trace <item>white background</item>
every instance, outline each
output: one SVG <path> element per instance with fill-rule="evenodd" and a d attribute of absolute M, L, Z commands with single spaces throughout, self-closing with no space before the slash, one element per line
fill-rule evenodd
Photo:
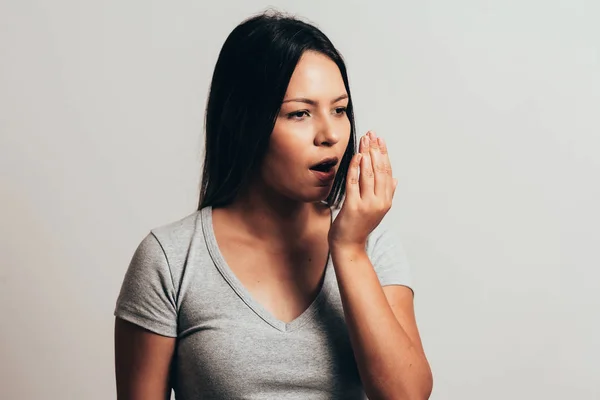
<path fill-rule="evenodd" d="M 416 314 L 435 379 L 432 399 L 472 400 L 537 399 L 600 399 L 600 159 L 600 2 L 578 0 L 366 2 L 336 1 L 217 1 L 83 1 L 1 0 L 0 13 L 0 399 L 114 399 L 113 309 L 126 267 L 136 247 L 149 229 L 186 216 L 196 208 L 202 158 L 204 107 L 214 63 L 225 38 L 241 20 L 271 5 L 307 18 L 322 28 L 346 57 L 360 135 L 372 128 L 388 141 L 398 187 L 389 217 L 399 230 L 416 278 Z"/>

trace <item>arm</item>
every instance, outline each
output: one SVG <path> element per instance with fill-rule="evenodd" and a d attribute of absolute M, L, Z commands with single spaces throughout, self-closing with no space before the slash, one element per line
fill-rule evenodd
<path fill-rule="evenodd" d="M 364 248 L 333 248 L 332 258 L 335 269 L 352 346 L 360 375 L 367 395 L 371 399 L 418 400 L 428 399 L 432 390 L 432 374 L 421 343 L 414 315 L 412 290 L 404 286 L 390 285 L 382 288 L 375 271 Z"/>
<path fill-rule="evenodd" d="M 171 398 L 170 370 L 176 342 L 176 338 L 161 336 L 120 318 L 115 318 L 115 363 L 117 394 L 117 400 L 167 400 Z"/>
<path fill-rule="evenodd" d="M 177 316 L 176 295 L 172 276 L 166 253 L 155 234 L 150 232 L 137 247 L 125 275 L 114 313 L 116 317 L 114 334 L 115 346 L 115 364 L 117 400 L 170 400 L 171 386 L 169 380 L 171 366 L 176 344 L 177 332 Z"/>
<path fill-rule="evenodd" d="M 346 198 L 343 206 L 329 231 L 328 239 L 352 346 L 360 376 L 369 399 L 420 400 L 428 399 L 432 390 L 433 381 L 430 367 L 423 351 L 414 316 L 412 290 L 403 285 L 388 285 L 382 288 L 378 275 L 365 248 L 369 237 L 391 207 L 397 181 L 393 176 L 387 148 L 384 140 L 371 131 L 361 138 L 359 151 L 351 160 L 346 182 Z M 374 262 L 380 270 L 388 265 L 396 265 L 393 245 L 380 243 Z"/>

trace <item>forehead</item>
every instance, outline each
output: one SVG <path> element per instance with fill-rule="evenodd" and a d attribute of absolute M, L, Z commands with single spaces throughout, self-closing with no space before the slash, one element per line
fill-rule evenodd
<path fill-rule="evenodd" d="M 320 98 L 330 99 L 346 93 L 345 87 L 341 73 L 335 62 L 323 54 L 311 51 L 308 51 L 303 54 L 298 62 L 290 80 L 286 93 L 286 97 L 306 97 L 315 99 Z"/>

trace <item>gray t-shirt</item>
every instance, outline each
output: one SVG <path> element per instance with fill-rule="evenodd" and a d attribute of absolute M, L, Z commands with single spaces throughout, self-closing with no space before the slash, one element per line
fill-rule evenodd
<path fill-rule="evenodd" d="M 212 224 L 212 207 L 208 206 L 179 220 L 151 230 L 138 246 L 128 267 L 116 305 L 114 315 L 161 335 L 177 338 L 174 363 L 174 392 L 178 400 L 231 399 L 303 399 L 366 399 L 352 350 L 332 260 L 328 259 L 323 286 L 314 301 L 299 317 L 288 323 L 277 319 L 251 296 L 226 263 L 217 245 Z M 367 240 L 367 252 L 382 285 L 412 285 L 409 265 L 398 237 L 384 219 Z M 339 209 L 332 209 L 332 217 L 337 216 Z"/>

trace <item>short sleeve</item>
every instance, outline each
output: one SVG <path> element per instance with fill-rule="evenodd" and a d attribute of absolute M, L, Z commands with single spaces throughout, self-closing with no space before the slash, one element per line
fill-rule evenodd
<path fill-rule="evenodd" d="M 121 289 L 116 304 L 114 315 L 158 334 L 170 337 L 177 337 L 177 311 L 175 291 L 172 277 L 167 258 L 160 243 L 151 231 L 141 242 L 134 253 L 124 277 Z"/>
<path fill-rule="evenodd" d="M 393 227 L 380 224 L 370 235 L 367 244 L 367 252 L 382 286 L 393 285 L 401 285 L 409 287 L 414 295 L 413 282 L 411 270 L 405 251 L 398 234 L 394 231 Z"/>

